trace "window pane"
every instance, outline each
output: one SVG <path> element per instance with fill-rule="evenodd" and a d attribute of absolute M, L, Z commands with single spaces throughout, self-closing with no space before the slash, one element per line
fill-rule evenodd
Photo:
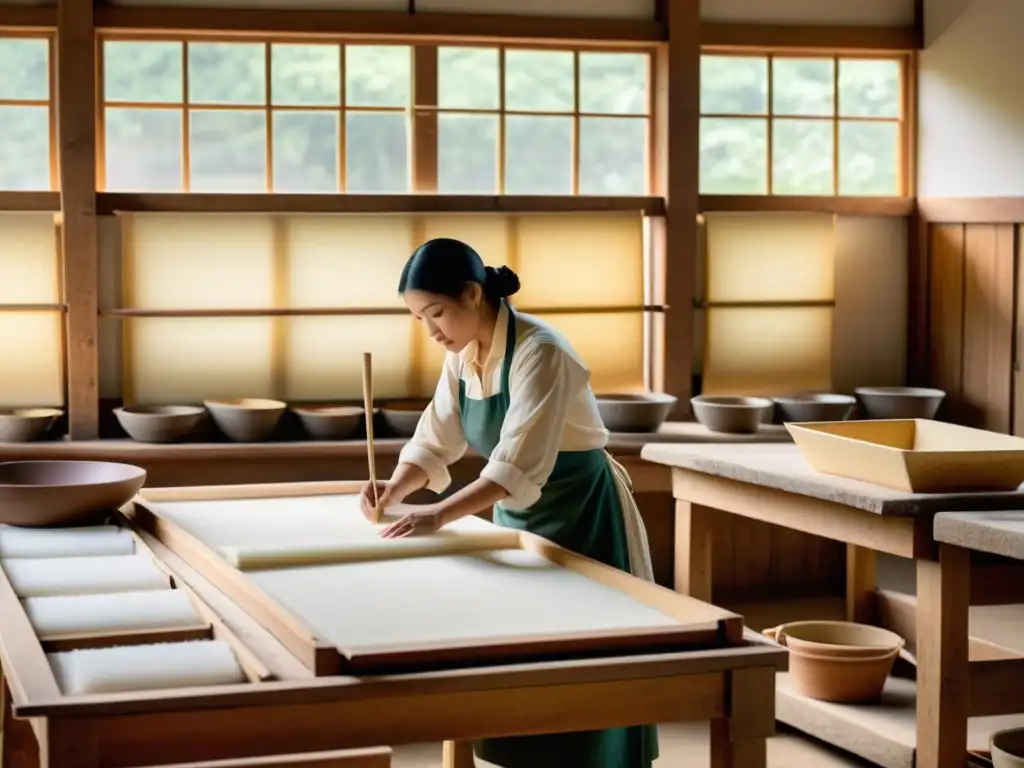
<path fill-rule="evenodd" d="M 193 111 L 190 115 L 190 187 L 192 191 L 211 192 L 266 192 L 266 140 L 265 113 L 261 111 Z"/>
<path fill-rule="evenodd" d="M 339 141 L 339 113 L 334 111 L 300 112 L 274 111 L 273 116 L 273 175 L 274 191 L 295 193 L 308 192 L 340 192 L 338 173 Z"/>
<path fill-rule="evenodd" d="M 219 43 L 188 43 L 189 89 L 189 101 L 198 104 L 231 104 L 235 105 L 264 104 L 266 100 L 265 46 L 261 43 Z"/>
<path fill-rule="evenodd" d="M 498 109 L 500 104 L 499 52 L 497 48 L 439 47 L 438 52 L 438 106 L 444 108 L 483 109 Z"/>
<path fill-rule="evenodd" d="M 701 57 L 701 82 L 700 111 L 704 114 L 721 114 L 754 115 L 767 113 L 768 66 L 766 57 L 718 56 L 707 55 Z"/>
<path fill-rule="evenodd" d="M 783 115 L 818 116 L 830 116 L 834 114 L 834 100 L 835 80 L 834 63 L 832 59 L 796 58 L 775 58 L 772 63 L 773 113 Z"/>
<path fill-rule="evenodd" d="M 573 117 L 532 116 L 513 116 L 506 116 L 506 155 L 504 160 L 506 193 L 524 195 L 564 195 L 572 193 L 572 149 Z"/>
<path fill-rule="evenodd" d="M 51 189 L 50 170 L 49 108 L 44 106 L 0 106 L 0 190 L 47 190 Z"/>
<path fill-rule="evenodd" d="M 498 115 L 445 114 L 438 115 L 438 192 L 452 194 L 467 193 L 498 194 L 497 184 L 498 152 L 497 147 Z"/>
<path fill-rule="evenodd" d="M 105 41 L 103 51 L 104 83 L 104 101 L 109 102 L 168 102 L 179 103 L 183 101 L 183 44 L 178 42 L 157 42 Z"/>
<path fill-rule="evenodd" d="M 899 176 L 898 171 L 900 138 L 899 123 L 893 122 L 858 121 L 841 121 L 839 128 L 839 158 L 840 162 L 839 177 L 839 193 L 845 195 L 899 195 Z"/>
<path fill-rule="evenodd" d="M 700 192 L 704 194 L 767 194 L 767 119 L 702 118 L 700 122 Z"/>
<path fill-rule="evenodd" d="M 358 193 L 402 193 L 408 191 L 410 181 L 408 143 L 408 121 L 405 113 L 347 112 L 346 117 L 346 191 Z"/>
<path fill-rule="evenodd" d="M 901 114 L 901 63 L 896 60 L 841 59 L 839 65 L 839 105 L 840 115 L 849 117 L 858 116 L 899 118 Z"/>
<path fill-rule="evenodd" d="M 505 108 L 512 111 L 572 112 L 574 108 L 574 53 L 566 51 L 513 50 L 505 51 L 505 87 L 506 99 Z"/>
<path fill-rule="evenodd" d="M 339 106 L 341 102 L 341 49 L 336 45 L 304 44 L 272 44 L 271 52 L 272 103 L 276 105 L 307 106 Z"/>
<path fill-rule="evenodd" d="M 41 39 L 0 38 L 0 99 L 11 100 L 45 100 L 49 98 L 49 69 L 48 40 Z"/>
<path fill-rule="evenodd" d="M 579 194 L 608 195 L 642 195 L 646 193 L 647 159 L 646 147 L 648 122 L 646 118 L 595 118 L 585 117 L 580 119 L 579 154 Z"/>
<path fill-rule="evenodd" d="M 411 48 L 407 46 L 383 46 L 347 45 L 345 57 L 346 104 L 353 106 L 379 106 L 408 107 L 411 95 Z"/>
<path fill-rule="evenodd" d="M 182 126 L 183 122 L 182 109 L 140 109 L 107 107 L 105 111 L 105 186 L 106 190 L 139 191 L 181 191 L 183 186 L 182 160 L 183 148 Z"/>
<path fill-rule="evenodd" d="M 772 193 L 783 195 L 830 195 L 834 194 L 833 175 L 833 120 L 778 119 L 773 121 L 773 164 Z"/>
<path fill-rule="evenodd" d="M 648 66 L 650 57 L 645 54 L 601 53 L 581 53 L 579 57 L 580 75 L 580 111 L 594 113 L 625 114 L 648 114 Z"/>

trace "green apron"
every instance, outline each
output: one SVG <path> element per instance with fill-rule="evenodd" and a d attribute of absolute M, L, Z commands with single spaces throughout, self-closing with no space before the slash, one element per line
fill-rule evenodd
<path fill-rule="evenodd" d="M 629 560 L 624 521 L 613 474 L 603 449 L 559 453 L 552 472 L 538 501 L 527 510 L 507 510 L 500 502 L 494 506 L 493 522 L 502 526 L 534 533 L 572 551 L 628 572 Z M 647 768 L 658 754 L 656 725 L 570 733 L 489 739 L 475 743 L 475 751 L 480 758 L 505 768 Z M 469 445 L 481 456 L 489 456 L 499 442 L 504 419 L 510 403 L 509 371 L 515 347 L 515 315 L 507 303 L 508 317 L 506 348 L 502 367 L 501 392 L 480 400 L 467 398 L 463 380 L 459 384 L 459 403 L 464 434 Z"/>

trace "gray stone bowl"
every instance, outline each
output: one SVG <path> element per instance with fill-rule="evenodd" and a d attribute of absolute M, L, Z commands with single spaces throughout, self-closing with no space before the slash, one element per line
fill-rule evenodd
<path fill-rule="evenodd" d="M 114 414 L 124 431 L 135 441 L 146 443 L 171 443 L 185 438 L 195 429 L 205 412 L 202 407 L 186 405 L 133 405 L 114 409 Z"/>
<path fill-rule="evenodd" d="M 907 387 L 861 387 L 854 391 L 863 406 L 868 419 L 933 419 L 947 394 L 942 390 L 930 388 Z"/>
<path fill-rule="evenodd" d="M 627 433 L 642 433 L 657 432 L 669 415 L 677 400 L 674 396 L 662 393 L 642 393 L 644 394 L 600 395 L 596 397 L 597 406 L 605 428 L 612 432 Z"/>
<path fill-rule="evenodd" d="M 856 399 L 848 395 L 825 393 L 810 393 L 790 396 L 772 398 L 783 422 L 790 422 L 844 421 L 849 417 L 856 403 Z"/>
<path fill-rule="evenodd" d="M 224 400 L 207 400 L 204 404 L 216 425 L 226 436 L 237 442 L 258 442 L 270 439 L 287 407 L 286 403 L 276 400 L 253 398 L 237 398 Z"/>
<path fill-rule="evenodd" d="M 385 423 L 394 434 L 400 437 L 410 437 L 414 435 L 421 416 L 426 407 L 426 403 L 410 402 L 393 402 L 379 408 Z"/>
<path fill-rule="evenodd" d="M 0 410 L 0 442 L 30 442 L 38 439 L 46 433 L 63 413 L 60 409 L 49 408 L 22 408 Z"/>
<path fill-rule="evenodd" d="M 769 420 L 774 409 L 772 401 L 766 398 L 739 396 L 713 396 L 701 395 L 691 398 L 690 402 L 696 419 L 710 431 L 722 433 L 741 434 L 751 434 L 757 432 L 761 424 Z"/>
<path fill-rule="evenodd" d="M 295 407 L 291 409 L 299 419 L 307 433 L 313 438 L 319 440 L 352 440 L 358 435 L 365 420 L 365 409 L 360 406 L 336 406 L 324 405 Z"/>

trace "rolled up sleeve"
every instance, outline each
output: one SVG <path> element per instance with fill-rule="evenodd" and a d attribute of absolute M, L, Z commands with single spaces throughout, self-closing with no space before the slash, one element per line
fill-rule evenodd
<path fill-rule="evenodd" d="M 532 337 L 517 350 L 510 371 L 510 405 L 505 417 L 500 439 L 481 475 L 503 487 L 509 494 L 502 504 L 511 509 L 527 509 L 539 500 L 542 489 L 554 467 L 570 407 L 589 380 L 589 371 L 557 343 L 555 339 L 542 332 Z"/>
<path fill-rule="evenodd" d="M 464 455 L 467 445 L 462 425 L 458 397 L 458 359 L 448 354 L 433 397 L 421 417 L 413 436 L 400 452 L 398 462 L 418 466 L 427 476 L 426 488 L 436 493 L 441 493 L 451 484 L 451 477 L 448 467 Z"/>

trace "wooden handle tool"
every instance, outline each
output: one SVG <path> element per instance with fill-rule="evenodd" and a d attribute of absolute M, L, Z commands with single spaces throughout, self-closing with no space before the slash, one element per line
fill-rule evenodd
<path fill-rule="evenodd" d="M 368 352 L 363 354 L 362 377 L 367 443 L 369 479 L 373 493 L 374 506 L 373 513 L 373 523 L 378 524 L 380 514 L 375 465 L 374 433 L 373 426 L 373 396 L 372 373 L 372 354 Z"/>

